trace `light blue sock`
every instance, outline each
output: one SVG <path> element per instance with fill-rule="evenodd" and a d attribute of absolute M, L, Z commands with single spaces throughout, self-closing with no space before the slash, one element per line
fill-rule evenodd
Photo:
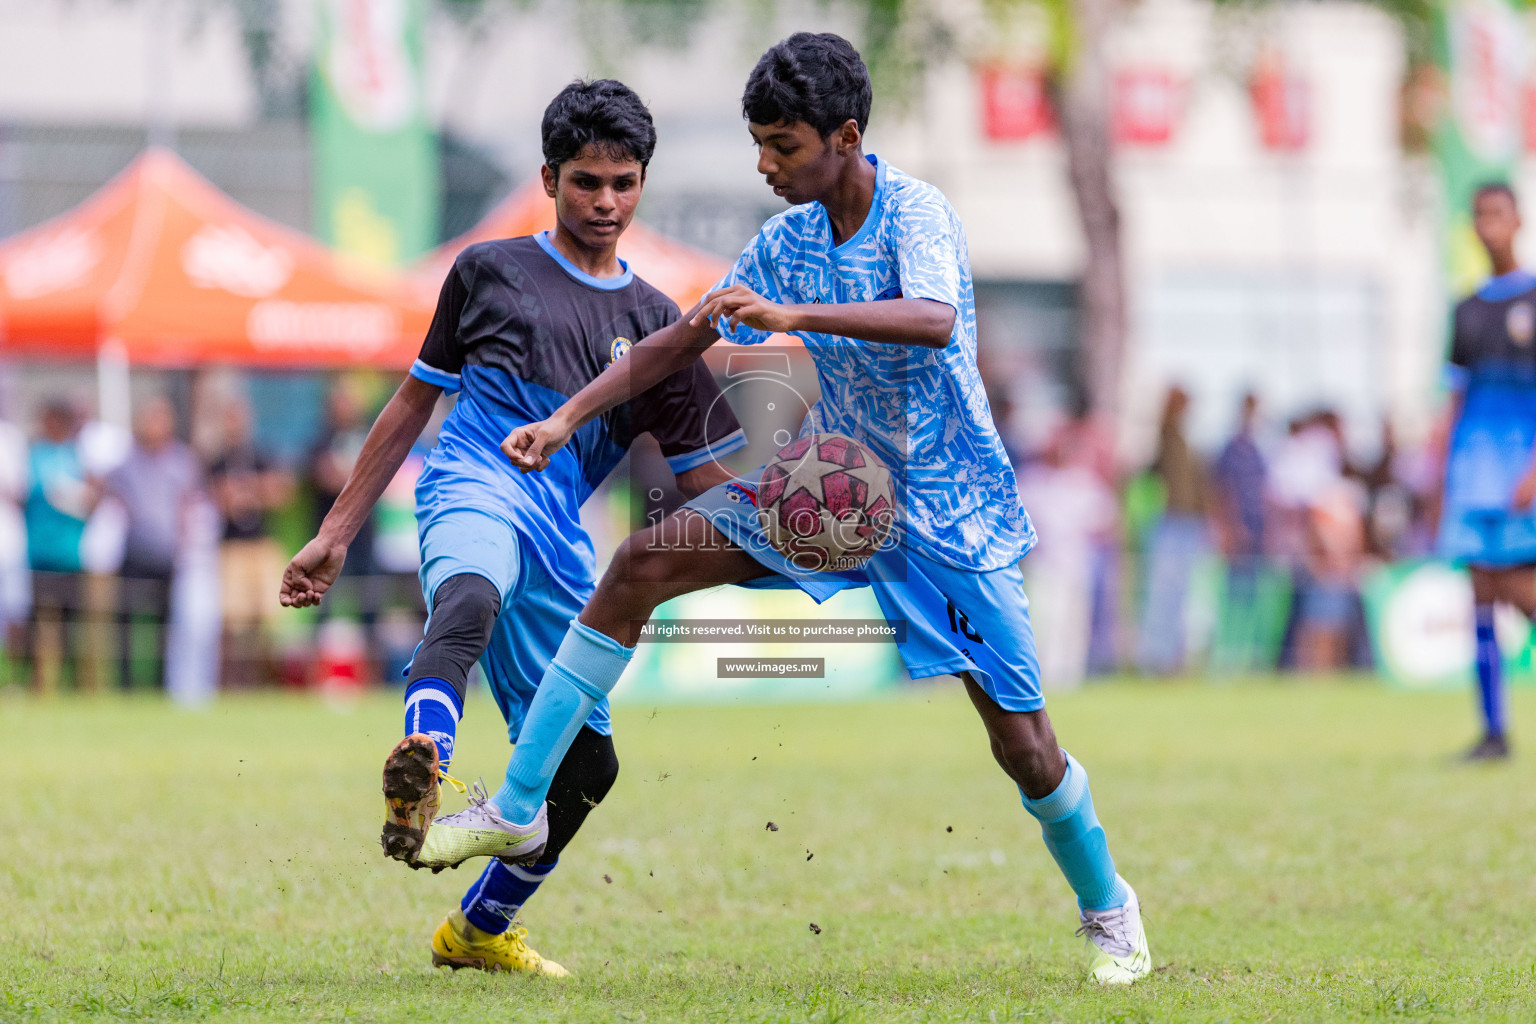
<path fill-rule="evenodd" d="M 635 651 L 574 619 L 559 649 L 545 673 L 530 705 L 506 772 L 505 782 L 492 798 L 503 817 L 515 823 L 531 822 L 546 798 L 553 776 L 577 733 L 598 703 L 612 690 Z"/>
<path fill-rule="evenodd" d="M 445 680 L 434 678 L 423 678 L 412 684 L 405 693 L 405 735 L 420 733 L 430 736 L 437 748 L 440 768 L 446 769 L 452 761 L 457 725 L 462 716 L 463 707 L 457 691 Z"/>
<path fill-rule="evenodd" d="M 1067 765 L 1065 775 L 1056 790 L 1041 799 L 1033 800 L 1021 793 L 1024 806 L 1041 824 L 1044 841 L 1077 897 L 1080 907 L 1090 910 L 1104 910 L 1125 905 L 1130 891 L 1117 877 L 1113 860 L 1108 850 L 1104 831 L 1095 814 L 1086 770 L 1064 750 Z"/>

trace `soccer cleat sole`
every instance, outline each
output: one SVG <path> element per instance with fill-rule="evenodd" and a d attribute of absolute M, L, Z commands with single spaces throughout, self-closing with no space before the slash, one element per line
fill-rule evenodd
<path fill-rule="evenodd" d="M 435 968 L 445 967 L 455 971 L 467 968 L 496 972 L 504 970 L 500 964 L 488 964 L 486 958 L 469 956 L 461 957 L 451 957 L 443 956 L 434 949 L 432 953 L 432 961 Z"/>
<path fill-rule="evenodd" d="M 401 740 L 386 758 L 382 779 L 383 791 L 386 802 L 386 820 L 379 840 L 386 856 L 413 865 L 421 849 L 428 829 L 439 808 L 438 761 L 436 746 L 430 738 L 422 734 L 413 734 Z"/>
<path fill-rule="evenodd" d="M 433 968 L 447 968 L 454 971 L 465 969 L 474 969 L 492 973 L 529 974 L 540 976 L 542 972 L 534 971 L 513 970 L 495 962 L 489 962 L 486 958 L 473 956 L 455 957 L 443 956 L 434 949 L 432 955 Z"/>

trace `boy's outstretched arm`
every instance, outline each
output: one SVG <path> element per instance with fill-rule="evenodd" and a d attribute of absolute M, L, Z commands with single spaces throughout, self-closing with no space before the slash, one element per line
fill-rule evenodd
<path fill-rule="evenodd" d="M 303 547 L 284 571 L 279 597 L 281 604 L 290 608 L 317 605 L 340 573 L 350 543 L 428 423 L 442 388 L 408 376 L 380 413 L 343 488 L 315 538 Z"/>
<path fill-rule="evenodd" d="M 711 292 L 684 318 L 647 337 L 544 421 L 517 428 L 501 443 L 502 450 L 522 472 L 539 471 L 548 466 L 548 457 L 568 442 L 571 435 L 589 420 L 640 393 L 690 363 L 719 338 L 717 328 L 734 328 L 742 324 L 760 331 L 778 332 L 805 331 L 880 343 L 942 348 L 948 345 L 957 315 L 954 306 L 932 299 L 902 299 L 836 304 L 779 304 L 740 284 Z"/>
<path fill-rule="evenodd" d="M 550 456 L 566 444 L 575 431 L 594 418 L 653 387 L 677 371 L 695 362 L 709 346 L 718 340 L 718 334 L 705 323 L 699 327 L 693 323 L 698 306 L 689 315 L 649 335 L 634 345 L 628 353 L 607 368 L 545 420 L 515 428 L 501 444 L 501 450 L 521 472 L 540 471 L 548 466 Z"/>
<path fill-rule="evenodd" d="M 708 294 L 690 317 L 690 322 L 733 329 L 742 324 L 757 331 L 817 333 L 884 344 L 915 345 L 931 348 L 946 348 L 951 338 L 957 310 L 946 302 L 923 298 L 901 298 L 867 302 L 782 304 L 761 296 L 746 286 L 737 284 Z"/>

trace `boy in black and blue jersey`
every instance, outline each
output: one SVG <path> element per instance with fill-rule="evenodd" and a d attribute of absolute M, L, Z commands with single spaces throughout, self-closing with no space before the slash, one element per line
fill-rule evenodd
<path fill-rule="evenodd" d="M 443 286 L 434 320 L 409 376 L 379 416 L 346 486 L 317 536 L 297 554 L 285 573 L 281 601 L 290 607 L 316 604 L 337 576 L 352 538 L 425 425 L 440 394 L 460 393 L 419 480 L 416 494 L 424 592 L 432 614 L 408 674 L 404 738 L 388 756 L 383 776 L 388 813 L 382 840 L 387 855 L 421 868 L 453 864 L 456 836 L 495 834 L 497 855 L 432 938 L 434 963 L 563 975 L 564 970 L 528 948 L 510 921 L 556 864 L 558 854 L 613 783 L 617 769 L 606 703 L 593 709 L 557 768 L 546 809 L 527 825 L 509 823 L 478 793 L 466 810 L 437 819 L 440 777 L 451 760 L 470 667 L 480 661 L 514 743 L 545 667 L 555 656 L 570 623 L 594 590 L 593 545 L 580 523 L 579 508 L 643 432 L 656 438 L 685 495 L 695 495 L 731 477 L 713 459 L 746 443 L 711 374 L 700 363 L 680 370 L 585 427 L 545 475 L 516 473 L 498 449 L 510 429 L 546 418 L 643 338 L 680 318 L 675 303 L 632 273 L 616 254 L 617 241 L 634 214 L 656 139 L 651 117 L 637 96 L 615 80 L 573 83 L 552 101 L 543 118 L 544 185 L 556 202 L 557 228 L 552 232 L 473 245 L 459 255 Z"/>
<path fill-rule="evenodd" d="M 1494 603 L 1510 603 L 1530 617 L 1536 616 L 1536 487 L 1536 277 L 1518 265 L 1513 246 L 1521 224 L 1516 196 L 1502 183 L 1481 187 L 1473 198 L 1474 229 L 1491 259 L 1493 275 L 1456 307 L 1446 376 L 1451 395 L 1450 423 L 1438 544 L 1441 555 L 1469 567 L 1474 590 L 1477 676 L 1484 735 L 1467 755 L 1475 761 L 1508 756 L 1503 693 L 1502 659 L 1494 629 Z"/>

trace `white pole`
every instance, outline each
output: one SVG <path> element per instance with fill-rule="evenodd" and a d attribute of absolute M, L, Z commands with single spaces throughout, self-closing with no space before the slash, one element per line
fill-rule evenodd
<path fill-rule="evenodd" d="M 98 419 L 102 422 L 126 432 L 131 429 L 131 398 L 129 362 L 126 347 L 120 339 L 108 338 L 99 346 L 97 363 Z"/>

